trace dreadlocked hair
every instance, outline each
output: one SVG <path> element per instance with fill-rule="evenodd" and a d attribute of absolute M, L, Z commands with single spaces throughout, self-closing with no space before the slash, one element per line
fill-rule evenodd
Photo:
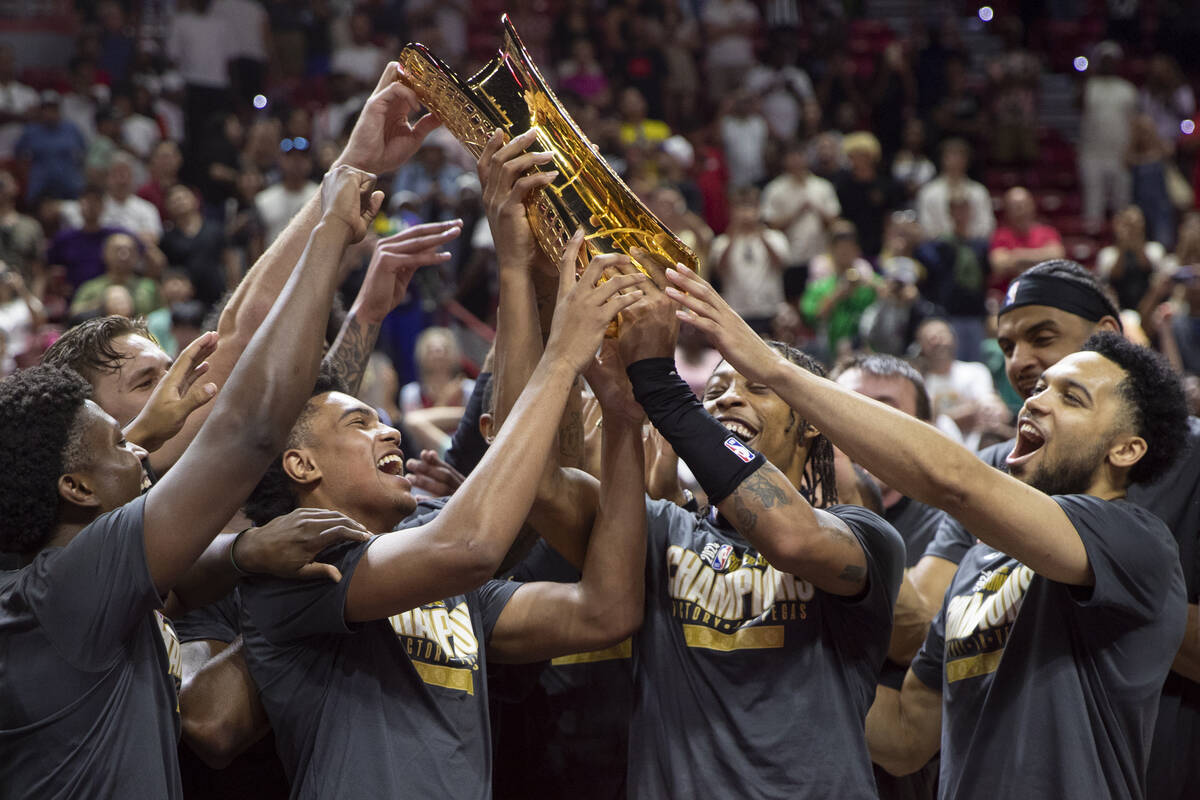
<path fill-rule="evenodd" d="M 809 449 L 799 489 L 807 501 L 815 507 L 827 507 L 838 503 L 833 444 L 824 434 L 819 434 L 813 440 Z M 821 363 L 797 348 L 779 341 L 769 341 L 768 345 L 783 356 L 790 362 L 820 377 L 826 377 L 826 371 Z M 802 419 L 798 428 L 802 431 L 808 427 L 808 421 Z"/>

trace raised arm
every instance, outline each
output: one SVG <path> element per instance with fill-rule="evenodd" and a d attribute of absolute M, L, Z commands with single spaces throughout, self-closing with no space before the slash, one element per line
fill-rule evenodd
<path fill-rule="evenodd" d="M 321 218 L 320 194 L 316 192 L 253 266 L 239 285 L 222 313 L 218 327 L 220 346 L 210 359 L 208 378 L 219 386 L 223 385 L 289 279 L 301 255 L 309 246 L 311 233 Z M 385 70 L 375 90 L 366 103 L 352 132 L 346 147 L 334 166 L 345 165 L 376 174 L 393 171 L 414 153 L 428 133 L 439 124 L 436 118 L 428 114 L 410 126 L 407 116 L 421 108 L 416 96 L 399 82 L 400 66 L 393 61 Z M 151 456 L 151 464 L 160 476 L 176 463 L 197 434 L 211 410 L 209 406 L 192 415 L 181 432 Z"/>
<path fill-rule="evenodd" d="M 494 410 L 492 427 L 500 429 L 542 354 L 541 309 L 549 303 L 539 301 L 537 281 L 537 247 L 527 217 L 524 201 L 532 191 L 553 179 L 553 172 L 526 174 L 533 166 L 547 162 L 546 154 L 524 152 L 535 140 L 527 133 L 506 144 L 499 135 L 493 137 L 479 157 L 479 175 L 484 188 L 483 199 L 497 252 L 500 296 L 493 373 Z M 579 470 L 564 468 L 554 450 L 548 457 L 529 518 L 530 526 L 577 568 L 583 563 L 587 537 L 593 527 L 598 499 L 598 484 L 594 478 Z M 563 261 L 559 269 L 575 272 L 576 263 Z M 564 425 L 571 426 L 575 418 L 564 415 Z M 599 256 L 607 262 L 617 262 L 616 256 Z"/>
<path fill-rule="evenodd" d="M 356 568 L 347 594 L 345 614 L 348 621 L 379 619 L 430 601 L 474 589 L 490 578 L 520 530 L 534 498 L 543 467 L 552 446 L 557 425 L 576 375 L 590 360 L 613 317 L 640 297 L 640 291 L 618 296 L 618 292 L 640 283 L 641 275 L 616 275 L 599 284 L 604 264 L 596 258 L 577 282 L 573 268 L 561 271 L 560 298 L 547 348 L 503 428 L 477 467 L 432 522 L 399 535 L 384 536 L 372 544 Z M 563 259 L 574 264 L 583 238 L 576 236 Z"/>
<path fill-rule="evenodd" d="M 1090 585 L 1094 580 L 1081 538 L 1059 505 L 1046 494 L 988 466 L 975 455 L 924 422 L 816 376 L 792 364 L 762 342 L 708 285 L 682 266 L 667 274 L 673 285 L 668 294 L 686 308 L 680 314 L 705 331 L 727 360 L 747 377 L 769 386 L 805 419 L 818 428 L 853 459 L 886 484 L 909 497 L 946 510 L 983 541 L 1017 559 L 1046 578 L 1074 585 Z"/>
<path fill-rule="evenodd" d="M 156 587 L 164 595 L 193 563 L 242 504 L 273 457 L 279 453 L 316 377 L 323 344 L 323 330 L 311 320 L 327 318 L 337 280 L 337 264 L 347 243 L 362 236 L 382 201 L 382 192 L 372 192 L 374 177 L 343 165 L 328 173 L 322 187 L 323 217 L 309 237 L 309 243 L 266 321 L 255 335 L 215 403 L 210 419 L 176 466 L 150 492 L 145 502 L 144 531 L 147 560 Z"/>
<path fill-rule="evenodd" d="M 643 413 L 634 400 L 622 365 L 612 347 L 604 349 L 606 357 L 589 371 L 588 377 L 604 411 L 599 508 L 588 542 L 580 580 L 576 583 L 533 582 L 523 585 L 512 596 L 494 627 L 489 644 L 489 657 L 503 662 L 527 662 L 609 647 L 633 633 L 641 623 L 644 603 L 646 530 L 642 436 Z"/>
<path fill-rule="evenodd" d="M 416 270 L 422 266 L 445 262 L 451 254 L 440 249 L 462 233 L 462 220 L 457 220 L 416 225 L 377 242 L 362 285 L 350 311 L 324 361 L 344 383 L 350 394 L 357 395 L 371 353 L 377 340 L 382 323 L 390 312 L 405 301 L 409 284 Z"/>
<path fill-rule="evenodd" d="M 832 514 L 813 508 L 795 487 L 804 466 L 798 463 L 789 476 L 760 455 L 756 457 L 701 405 L 675 371 L 673 358 L 678 321 L 673 313 L 674 303 L 652 282 L 647 282 L 645 301 L 626 314 L 621 334 L 622 357 L 629 366 L 635 393 L 657 429 L 688 465 L 722 515 L 778 569 L 801 578 L 832 594 L 855 595 L 863 589 L 868 571 L 863 547 L 845 523 Z M 704 399 L 720 413 L 737 414 L 749 392 L 765 391 L 765 387 L 745 382 L 741 376 L 725 372 L 711 380 Z M 807 431 L 794 430 L 792 437 L 810 436 Z M 768 430 L 767 435 L 788 435 Z M 665 276 L 656 274 L 656 279 L 665 282 Z"/>

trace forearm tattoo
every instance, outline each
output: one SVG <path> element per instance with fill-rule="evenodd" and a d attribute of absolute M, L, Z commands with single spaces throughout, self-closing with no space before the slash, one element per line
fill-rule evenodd
<path fill-rule="evenodd" d="M 734 506 L 734 525 L 744 534 L 753 534 L 758 520 L 758 510 L 767 510 L 790 503 L 790 499 L 785 489 L 776 482 L 787 480 L 775 467 L 768 465 L 756 471 L 740 484 L 733 494 Z"/>
<path fill-rule="evenodd" d="M 350 394 L 357 396 L 369 358 L 379 335 L 381 325 L 364 323 L 353 314 L 346 319 L 333 346 L 323 360 L 339 380 L 344 383 Z"/>

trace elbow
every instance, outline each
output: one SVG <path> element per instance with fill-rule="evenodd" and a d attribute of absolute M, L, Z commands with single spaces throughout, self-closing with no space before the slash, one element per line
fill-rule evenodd
<path fill-rule="evenodd" d="M 182 736 L 192 751 L 208 766 L 213 769 L 225 769 L 251 742 L 241 742 L 235 721 L 223 719 L 219 714 L 197 711 L 197 702 L 187 703 L 187 692 L 186 687 L 180 696 L 181 722 Z"/>
<path fill-rule="evenodd" d="M 902 777 L 915 772 L 923 766 L 925 762 L 921 761 L 912 754 L 907 752 L 876 753 L 872 749 L 871 756 L 873 762 L 891 775 L 898 777 Z"/>

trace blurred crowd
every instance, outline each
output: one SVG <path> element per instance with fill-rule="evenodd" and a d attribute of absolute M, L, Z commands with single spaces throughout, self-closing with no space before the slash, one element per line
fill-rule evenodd
<path fill-rule="evenodd" d="M 499 13 L 507 10 L 562 103 L 635 192 L 699 256 L 704 272 L 755 330 L 802 348 L 829 364 L 865 349 L 911 358 L 927 380 L 939 426 L 973 446 L 1008 437 L 1019 398 L 1007 381 L 993 313 L 1013 279 L 1041 260 L 1072 257 L 1096 271 L 1126 314 L 1126 331 L 1161 350 L 1188 379 L 1194 406 L 1200 359 L 1200 177 L 1193 78 L 1156 39 L 1102 2 L 1061 2 L 1045 13 L 1014 3 L 980 9 L 960 3 L 917 3 L 903 26 L 863 17 L 872 5 L 811 0 L 488 1 L 180 0 L 174 3 L 105 0 L 62 4 L 76 34 L 56 67 L 26 64 L 19 47 L 0 45 L 0 349 L 3 374 L 34 363 L 64 328 L 98 315 L 142 316 L 171 354 L 211 327 L 223 299 L 318 186 L 386 62 L 408 41 L 421 41 L 464 77 L 495 52 Z M 387 203 L 368 238 L 345 255 L 343 296 L 353 297 L 378 238 L 422 221 L 462 218 L 465 230 L 447 263 L 418 272 L 410 298 L 385 324 L 364 390 L 395 421 L 418 408 L 464 405 L 496 317 L 495 256 L 471 156 L 447 132 L 439 130 L 396 175 L 380 176 Z M 1065 79 L 1078 97 L 1076 135 L 1044 120 L 1047 75 Z M 704 375 L 715 356 L 696 332 L 684 332 L 679 363 Z M 1070 31 L 1078 51 L 1068 63 L 1056 31 Z M 981 36 L 998 45 L 991 56 L 968 45 Z"/>

